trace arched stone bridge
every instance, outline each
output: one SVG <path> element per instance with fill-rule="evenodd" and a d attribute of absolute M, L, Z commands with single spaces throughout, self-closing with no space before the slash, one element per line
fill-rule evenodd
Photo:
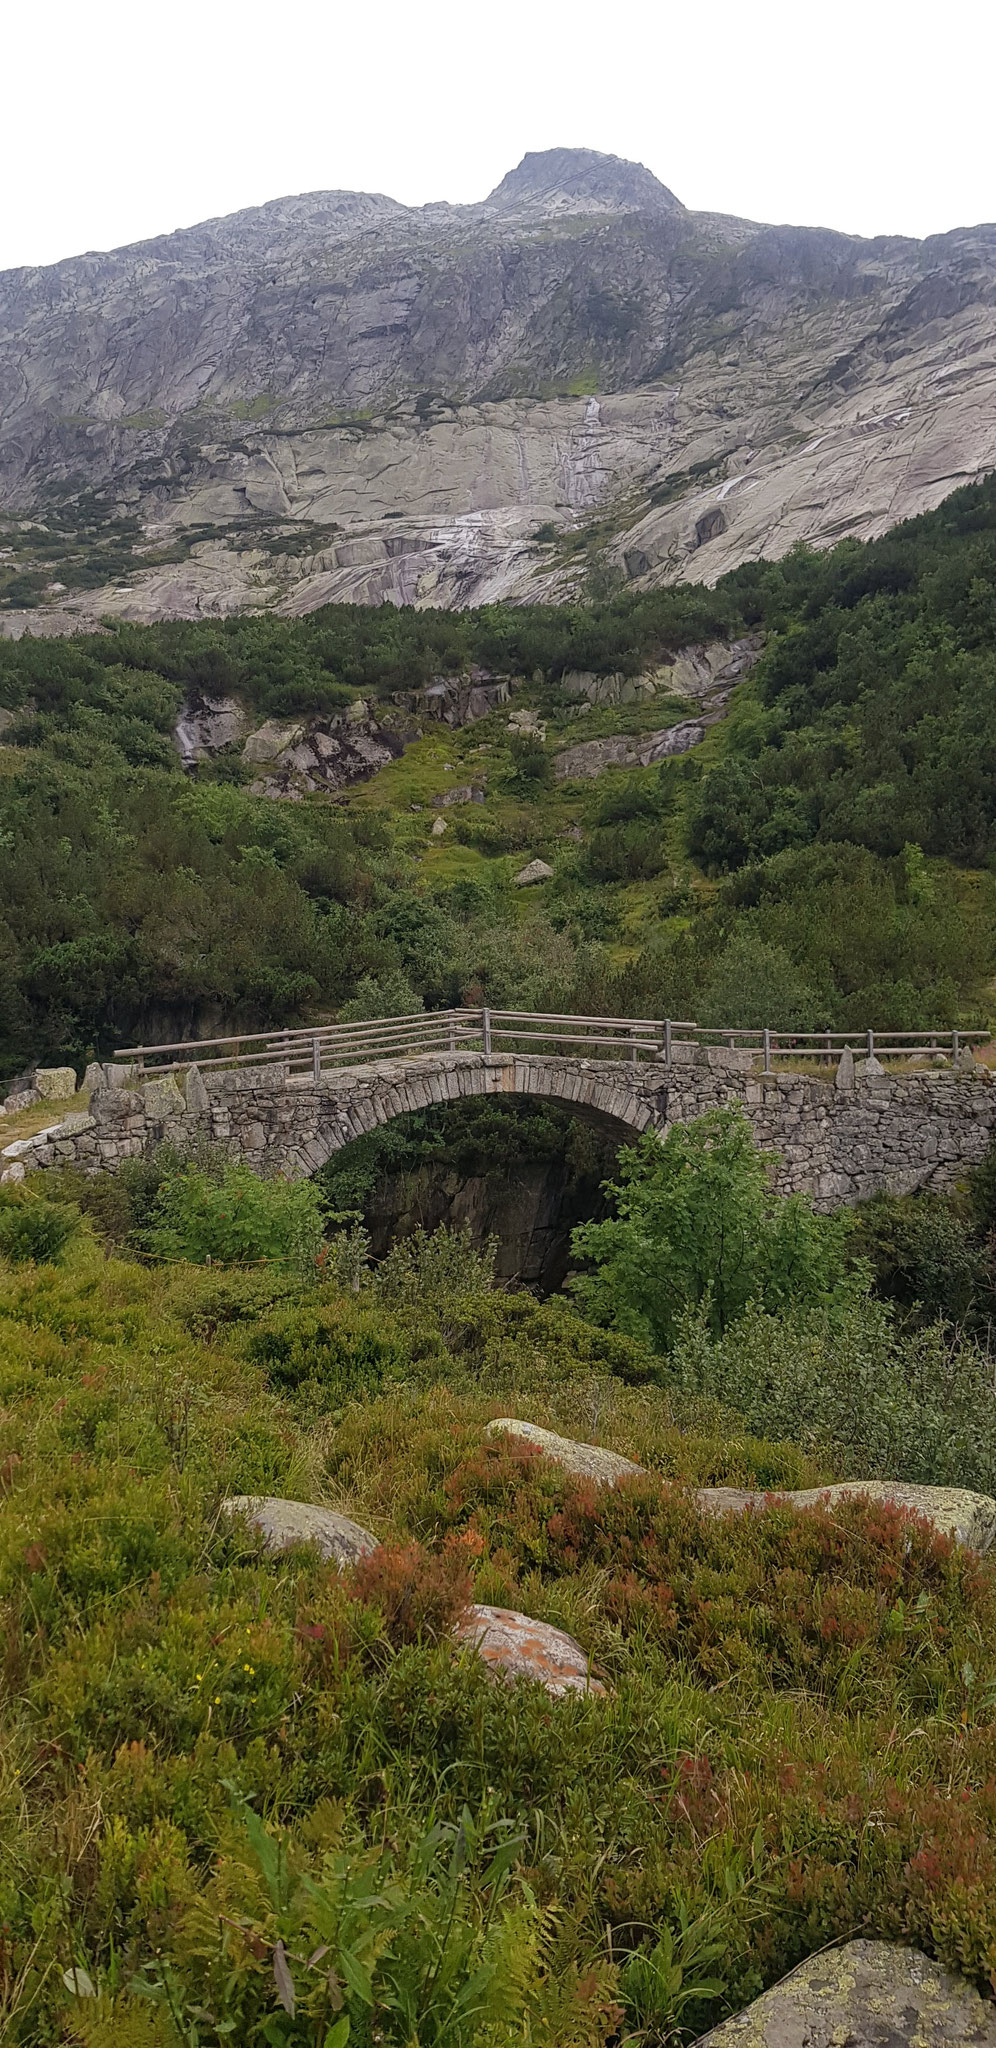
<path fill-rule="evenodd" d="M 790 1072 L 762 1072 L 754 1051 L 686 1042 L 642 1047 L 633 1061 L 554 1054 L 448 1049 L 325 1069 L 304 1073 L 289 1071 L 294 1062 L 179 1069 L 135 1084 L 136 1075 L 104 1067 L 88 1110 L 10 1149 L 0 1163 L 30 1168 L 73 1163 L 87 1170 L 114 1169 L 124 1160 L 164 1141 L 189 1154 L 206 1141 L 260 1171 L 308 1177 L 345 1145 L 396 1116 L 477 1096 L 518 1094 L 560 1104 L 630 1142 L 648 1127 L 661 1131 L 719 1104 L 740 1103 L 761 1147 L 781 1155 L 775 1180 L 782 1191 L 803 1190 L 822 1208 L 860 1199 L 882 1189 L 898 1192 L 949 1185 L 985 1152 L 996 1125 L 996 1089 L 988 1071 L 967 1057 L 944 1070 L 887 1074 L 876 1061 L 853 1063 L 847 1054 L 834 1080 Z"/>

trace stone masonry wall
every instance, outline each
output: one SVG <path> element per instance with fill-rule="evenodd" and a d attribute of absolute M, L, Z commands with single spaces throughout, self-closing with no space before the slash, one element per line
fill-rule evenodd
<path fill-rule="evenodd" d="M 761 1076 L 750 1053 L 680 1046 L 671 1065 L 461 1053 L 434 1055 L 323 1072 L 319 1081 L 275 1066 L 200 1073 L 121 1087 L 122 1072 L 108 1067 L 86 1113 L 76 1114 L 0 1154 L 4 1177 L 19 1179 L 32 1168 L 75 1163 L 86 1171 L 115 1170 L 123 1160 L 164 1141 L 189 1154 L 206 1141 L 261 1171 L 307 1177 L 349 1141 L 400 1114 L 473 1095 L 514 1092 L 555 1100 L 625 1137 L 691 1119 L 714 1105 L 736 1101 L 744 1107 L 761 1147 L 781 1154 L 775 1182 L 783 1192 L 804 1191 L 823 1209 L 883 1191 L 949 1186 L 966 1165 L 981 1158 L 996 1127 L 996 1086 L 985 1068 L 891 1076 L 861 1067 L 834 1082 L 788 1073 Z"/>

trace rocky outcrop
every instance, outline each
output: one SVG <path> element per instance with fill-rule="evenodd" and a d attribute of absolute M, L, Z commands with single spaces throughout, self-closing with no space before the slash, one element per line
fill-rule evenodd
<path fill-rule="evenodd" d="M 54 564 L 37 610 L 0 616 L 0 633 L 68 631 L 81 619 L 215 616 L 273 605 L 293 615 L 330 601 L 455 605 L 569 596 L 583 582 L 586 533 L 630 582 L 649 587 L 683 576 L 709 581 L 751 557 L 885 530 L 996 463 L 996 385 L 992 365 L 996 228 L 961 229 L 923 241 L 853 236 L 690 213 L 648 170 L 588 151 L 555 150 L 528 157 L 478 206 L 406 208 L 381 195 L 318 193 L 285 199 L 127 249 L 0 275 L 0 506 L 27 515 L 57 492 L 68 561 Z M 80 492 L 96 493 L 109 518 L 126 510 L 145 527 L 132 574 L 93 590 L 71 588 L 72 512 Z"/>
<path fill-rule="evenodd" d="M 554 1698 L 570 1693 L 605 1695 L 605 1687 L 590 1675 L 589 1661 L 579 1644 L 568 1634 L 516 1611 L 485 1605 L 471 1606 L 452 1629 L 455 1643 L 472 1647 L 494 1678 L 510 1684 L 523 1679 L 539 1683 Z"/>
<path fill-rule="evenodd" d="M 558 753 L 554 761 L 554 774 L 561 780 L 594 779 L 609 768 L 647 766 L 687 751 L 701 743 L 706 731 L 705 721 L 684 721 L 670 727 L 637 737 L 615 736 L 579 743 Z"/>
<path fill-rule="evenodd" d="M 700 2038 L 697 2048 L 787 2048 L 996 2048 L 996 2008 L 963 1978 L 945 1970 L 917 1950 L 872 1940 L 855 1940 L 812 1956 L 745 2010 Z"/>
<path fill-rule="evenodd" d="M 777 1500 L 797 1509 L 819 1506 L 831 1507 L 842 1500 L 856 1498 L 891 1504 L 929 1520 L 936 1531 L 981 1554 L 988 1552 L 996 1541 L 996 1499 L 964 1489 L 916 1485 L 884 1480 L 852 1480 L 816 1489 L 807 1489 L 781 1494 L 767 1494 L 730 1487 L 719 1487 L 699 1490 L 695 1497 L 702 1511 L 713 1514 L 759 1511 Z"/>
<path fill-rule="evenodd" d="M 567 694 L 582 697 L 594 705 L 643 701 L 658 695 L 689 698 L 699 704 L 699 717 L 640 735 L 617 735 L 578 743 L 557 753 L 553 769 L 558 779 L 593 779 L 609 768 L 647 766 L 685 752 L 700 743 L 709 727 L 723 716 L 735 684 L 750 672 L 762 653 L 762 636 L 752 635 L 730 642 L 720 641 L 682 649 L 671 664 L 661 666 L 645 675 L 601 677 L 576 671 L 564 676 L 561 686 Z"/>
<path fill-rule="evenodd" d="M 600 1484 L 615 1485 L 622 1479 L 641 1475 L 642 1468 L 635 1462 L 609 1450 L 563 1437 L 531 1423 L 505 1417 L 494 1420 L 487 1425 L 487 1435 L 507 1435 L 525 1442 L 575 1476 L 593 1480 Z"/>
<path fill-rule="evenodd" d="M 262 1535 L 266 1550 L 276 1555 L 296 1544 L 314 1544 L 325 1559 L 343 1568 L 358 1561 L 377 1547 L 377 1539 L 349 1518 L 321 1506 L 274 1497 L 232 1496 L 222 1501 L 222 1511 L 229 1517 L 243 1520 L 252 1529 Z"/>

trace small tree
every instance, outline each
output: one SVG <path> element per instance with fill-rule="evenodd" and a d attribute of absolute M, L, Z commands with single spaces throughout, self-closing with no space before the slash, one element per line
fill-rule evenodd
<path fill-rule="evenodd" d="M 778 1197 L 769 1185 L 770 1156 L 759 1153 L 745 1114 L 734 1107 L 711 1110 L 691 1123 L 673 1126 L 663 1142 L 652 1132 L 619 1155 L 619 1181 L 607 1184 L 618 1213 L 604 1222 L 583 1224 L 573 1232 L 573 1250 L 597 1269 L 574 1283 L 583 1306 L 598 1322 L 616 1327 L 666 1353 L 672 1348 L 685 1311 L 701 1306 L 710 1330 L 717 1336 L 753 1302 L 774 1313 L 823 1301 L 844 1278 L 851 1213 L 818 1216 L 801 1196 Z"/>

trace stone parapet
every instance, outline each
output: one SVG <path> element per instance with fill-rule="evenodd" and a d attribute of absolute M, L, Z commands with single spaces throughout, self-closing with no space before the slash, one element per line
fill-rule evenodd
<path fill-rule="evenodd" d="M 876 1192 L 948 1187 L 987 1150 L 996 1122 L 996 1088 L 987 1070 L 875 1074 L 857 1068 L 845 1087 L 796 1073 L 758 1074 L 752 1055 L 736 1049 L 678 1046 L 671 1062 L 582 1059 L 542 1054 L 435 1053 L 290 1077 L 282 1066 L 189 1070 L 181 1087 L 173 1079 L 148 1079 L 141 1089 L 111 1083 L 93 1092 L 88 1117 L 71 1117 L 16 1147 L 16 1159 L 26 1170 L 74 1162 L 88 1171 L 109 1169 L 163 1141 L 189 1153 L 207 1142 L 265 1172 L 307 1177 L 350 1141 L 399 1115 L 473 1096 L 516 1093 L 554 1101 L 631 1141 L 648 1127 L 662 1131 L 726 1103 L 742 1105 L 762 1149 L 779 1155 L 774 1178 L 780 1192 L 805 1192 L 821 1209 L 863 1199 Z M 13 1147 L 0 1163 L 10 1169 Z"/>

